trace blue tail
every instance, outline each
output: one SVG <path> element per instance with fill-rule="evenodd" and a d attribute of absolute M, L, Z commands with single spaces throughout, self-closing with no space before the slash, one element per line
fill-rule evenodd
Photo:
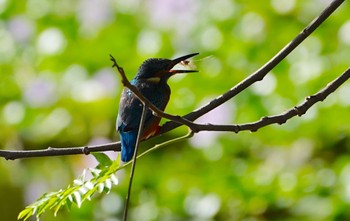
<path fill-rule="evenodd" d="M 131 160 L 134 154 L 137 137 L 138 132 L 133 130 L 131 130 L 126 132 L 120 131 L 121 145 L 121 159 L 123 162 L 127 162 Z"/>

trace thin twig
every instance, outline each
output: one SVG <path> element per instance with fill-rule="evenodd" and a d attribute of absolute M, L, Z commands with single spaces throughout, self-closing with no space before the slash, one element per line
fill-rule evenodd
<path fill-rule="evenodd" d="M 149 153 L 161 148 L 165 147 L 184 140 L 189 138 L 193 137 L 194 133 L 192 130 L 189 130 L 189 131 L 186 135 L 169 140 L 166 141 L 162 143 L 154 145 L 153 147 L 147 150 L 138 156 L 138 158 L 143 156 L 149 154 Z"/>
<path fill-rule="evenodd" d="M 132 165 L 130 175 L 128 190 L 126 197 L 125 205 L 124 210 L 123 217 L 123 221 L 126 221 L 127 219 L 129 204 L 129 203 L 131 196 L 131 192 L 133 179 L 136 166 L 136 162 L 139 144 L 140 141 L 142 136 L 144 123 L 146 118 L 146 114 L 148 109 L 148 106 L 144 104 L 143 103 L 143 108 L 140 122 L 138 132 L 136 145 L 135 143 L 135 149 L 133 157 Z"/>

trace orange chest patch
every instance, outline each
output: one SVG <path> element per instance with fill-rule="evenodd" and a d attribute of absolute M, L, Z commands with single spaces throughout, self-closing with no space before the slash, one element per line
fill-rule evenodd
<path fill-rule="evenodd" d="M 142 135 L 142 140 L 146 139 L 158 133 L 160 129 L 159 122 L 160 122 L 160 118 L 156 118 L 148 127 L 144 128 L 143 137 Z"/>

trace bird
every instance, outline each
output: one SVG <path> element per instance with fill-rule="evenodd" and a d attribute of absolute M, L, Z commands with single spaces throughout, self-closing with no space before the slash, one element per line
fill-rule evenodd
<path fill-rule="evenodd" d="M 197 72 L 197 70 L 182 70 L 172 69 L 176 64 L 184 62 L 189 58 L 199 54 L 200 53 L 194 53 L 185 55 L 172 60 L 161 58 L 151 58 L 144 61 L 139 68 L 135 77 L 129 82 L 154 105 L 161 110 L 164 111 L 168 103 L 170 97 L 171 91 L 167 81 L 172 76 L 179 73 L 184 73 Z M 120 98 L 118 116 L 116 122 L 116 128 L 120 135 L 121 147 L 121 159 L 123 162 L 127 162 L 131 160 L 134 154 L 143 108 L 143 106 L 139 99 L 135 96 L 131 90 L 125 87 L 123 90 Z M 159 123 L 161 118 L 153 115 L 151 110 L 147 110 L 140 140 L 144 140 L 159 133 L 160 128 Z"/>

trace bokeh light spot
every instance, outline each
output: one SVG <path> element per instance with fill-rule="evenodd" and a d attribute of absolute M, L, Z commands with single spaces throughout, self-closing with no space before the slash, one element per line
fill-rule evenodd
<path fill-rule="evenodd" d="M 145 55 L 156 54 L 160 49 L 162 45 L 162 39 L 159 33 L 152 31 L 143 31 L 139 34 L 137 44 L 137 50 L 140 55 Z"/>
<path fill-rule="evenodd" d="M 55 82 L 51 79 L 47 78 L 38 78 L 36 79 L 35 79 L 27 85 L 24 91 L 24 99 L 30 106 L 35 107 L 42 107 L 51 105 L 56 102 L 57 98 L 57 94 L 55 92 L 56 86 Z"/>
<path fill-rule="evenodd" d="M 142 5 L 140 4 L 140 0 L 117 0 L 119 1 L 114 1 L 115 6 L 118 12 L 127 13 L 131 13 L 129 14 L 135 13 L 136 10 L 137 12 L 138 6 Z"/>
<path fill-rule="evenodd" d="M 43 118 L 39 115 L 31 129 L 32 134 L 31 135 L 31 139 L 36 140 L 41 140 L 41 141 L 53 138 L 55 136 L 59 133 L 70 124 L 71 120 L 71 116 L 69 112 L 65 109 L 63 108 L 56 108 Z"/>
<path fill-rule="evenodd" d="M 231 18 L 234 13 L 236 7 L 233 1 L 227 0 L 218 0 L 214 1 L 211 1 L 207 2 L 210 15 L 214 18 L 218 20 L 225 20 Z"/>
<path fill-rule="evenodd" d="M 340 174 L 339 178 L 343 188 L 342 187 L 344 194 L 342 196 L 343 199 L 348 203 L 350 203 L 350 165 L 349 163 L 345 165 L 344 165 L 340 173 Z"/>
<path fill-rule="evenodd" d="M 343 24 L 339 30 L 338 35 L 339 40 L 345 44 L 350 45 L 350 20 L 349 20 Z"/>
<path fill-rule="evenodd" d="M 281 14 L 286 14 L 293 10 L 295 6 L 295 0 L 271 0 L 271 4 L 275 11 Z"/>
<path fill-rule="evenodd" d="M 304 197 L 300 199 L 296 205 L 294 207 L 292 211 L 293 212 L 297 215 L 301 215 L 300 216 L 304 215 L 308 216 L 312 218 L 312 220 L 325 220 L 325 218 L 331 214 L 334 208 L 333 207 L 332 202 L 328 199 L 319 197 L 319 196 L 314 195 L 310 195 Z"/>
<path fill-rule="evenodd" d="M 290 69 L 289 72 L 289 76 L 292 81 L 295 85 L 299 85 L 304 84 L 317 77 L 321 74 L 323 67 L 323 63 L 322 59 L 318 58 L 311 58 L 311 57 L 305 60 L 301 60 L 292 64 Z"/>
<path fill-rule="evenodd" d="M 222 45 L 223 41 L 223 37 L 221 32 L 218 28 L 214 26 L 210 26 L 204 30 L 201 36 L 201 41 L 202 47 L 209 51 L 218 49 Z"/>
<path fill-rule="evenodd" d="M 5 63 L 11 61 L 11 60 L 15 54 L 15 44 L 9 32 L 8 33 L 5 29 L 1 29 L 3 28 L 1 22 L 0 25 L 0 46 L 1 44 L 0 51 L 0 64 L 3 63 Z"/>
<path fill-rule="evenodd" d="M 174 95 L 176 94 L 177 95 L 172 97 L 175 97 L 171 99 L 177 109 L 182 109 L 187 108 L 191 106 L 195 103 L 195 94 L 190 89 L 186 88 L 181 88 L 174 92 L 171 93 Z"/>
<path fill-rule="evenodd" d="M 93 78 L 100 84 L 104 86 L 103 88 L 104 90 L 105 95 L 111 96 L 115 96 L 119 86 L 119 81 L 117 81 L 116 76 L 112 69 L 108 68 L 104 68 L 99 70 L 95 73 Z"/>
<path fill-rule="evenodd" d="M 40 53 L 48 55 L 51 55 L 59 53 L 63 51 L 66 45 L 66 40 L 63 34 L 59 29 L 55 28 L 48 28 L 41 33 L 37 41 L 37 48 Z"/>
<path fill-rule="evenodd" d="M 206 72 L 204 73 L 212 77 L 214 77 L 221 73 L 222 67 L 222 62 L 218 58 L 211 56 L 209 60 L 208 58 L 205 62 L 202 62 L 201 67 L 200 69 Z"/>
<path fill-rule="evenodd" d="M 263 18 L 258 14 L 252 12 L 245 14 L 242 18 L 240 23 L 239 26 L 238 25 L 241 35 L 242 33 L 242 38 L 244 38 L 248 40 L 261 40 L 264 38 L 265 22 Z"/>
<path fill-rule="evenodd" d="M 335 172 L 331 169 L 326 168 L 319 170 L 317 173 L 317 177 L 320 185 L 324 187 L 332 187 L 336 182 L 337 177 L 336 176 Z"/>
<path fill-rule="evenodd" d="M 225 103 L 199 118 L 196 122 L 197 123 L 201 123 L 206 124 L 210 123 L 217 124 L 227 124 L 232 121 L 236 113 L 236 108 L 231 104 L 233 103 Z M 201 149 L 202 148 L 208 148 L 212 146 L 216 146 L 217 139 L 220 134 L 206 131 L 204 131 L 197 134 L 190 141 L 192 147 Z"/>
<path fill-rule="evenodd" d="M 110 193 L 102 198 L 101 203 L 101 207 L 104 213 L 111 214 L 111 215 L 116 214 L 123 208 L 123 199 L 118 195 L 114 193 Z"/>
<path fill-rule="evenodd" d="M 217 144 L 215 145 L 208 147 L 210 148 L 203 149 L 204 155 L 209 161 L 215 161 L 220 160 L 223 155 L 223 148 L 221 144 Z"/>
<path fill-rule="evenodd" d="M 6 9 L 8 2 L 8 0 L 0 0 L 0 13 L 1 13 Z"/>
<path fill-rule="evenodd" d="M 77 16 L 78 20 L 80 23 L 80 30 L 83 35 L 86 36 L 87 34 L 92 35 L 96 34 L 100 29 L 101 28 L 111 22 L 113 18 L 113 14 L 111 4 L 110 6 L 111 1 L 105 0 L 80 0 L 80 4 L 78 4 L 77 11 Z"/>
<path fill-rule="evenodd" d="M 41 17 L 49 13 L 53 6 L 53 2 L 51 1 L 33 0 L 30 0 L 26 1 L 27 5 L 27 12 L 30 17 L 36 19 Z"/>
<path fill-rule="evenodd" d="M 27 19 L 23 16 L 15 16 L 9 21 L 8 28 L 14 40 L 18 42 L 26 42 L 32 37 L 35 28 L 33 23 L 31 20 Z"/>
<path fill-rule="evenodd" d="M 188 195 L 185 201 L 185 208 L 189 214 L 190 214 L 195 217 L 205 219 L 211 218 L 215 216 L 215 215 L 219 210 L 221 205 L 221 201 L 219 197 L 215 194 L 214 193 L 210 193 L 206 195 L 202 195 L 198 193 L 193 193 Z"/>
<path fill-rule="evenodd" d="M 91 102 L 99 99 L 105 95 L 105 91 L 103 85 L 96 81 L 92 79 L 81 82 L 76 82 L 76 86 L 72 89 L 72 96 L 76 101 L 83 102 Z"/>
<path fill-rule="evenodd" d="M 279 184 L 282 190 L 285 191 L 291 191 L 295 187 L 297 182 L 296 177 L 293 173 L 287 172 L 286 173 L 282 173 L 279 177 Z"/>
<path fill-rule="evenodd" d="M 267 95 L 272 94 L 270 93 L 274 92 L 276 85 L 276 79 L 274 75 L 275 74 L 270 73 L 264 77 L 264 79 L 252 85 L 252 90 L 255 94 L 264 96 Z"/>
<path fill-rule="evenodd" d="M 9 124 L 15 124 L 19 123 L 23 120 L 25 113 L 25 109 L 24 105 L 21 102 L 13 101 L 8 103 L 4 106 L 3 113 L 3 117 L 6 123 L 7 122 Z"/>
<path fill-rule="evenodd" d="M 350 97 L 349 99 L 350 91 L 350 83 L 347 82 L 341 86 L 335 93 L 336 94 L 338 99 L 337 99 L 340 105 L 345 106 L 350 106 Z"/>
<path fill-rule="evenodd" d="M 151 0 L 147 1 L 148 5 L 147 9 L 148 17 L 153 27 L 157 29 L 170 30 L 174 31 L 177 35 L 186 36 L 189 31 L 198 23 L 198 17 L 196 16 L 198 12 L 199 5 L 198 1 L 192 0 Z"/>

